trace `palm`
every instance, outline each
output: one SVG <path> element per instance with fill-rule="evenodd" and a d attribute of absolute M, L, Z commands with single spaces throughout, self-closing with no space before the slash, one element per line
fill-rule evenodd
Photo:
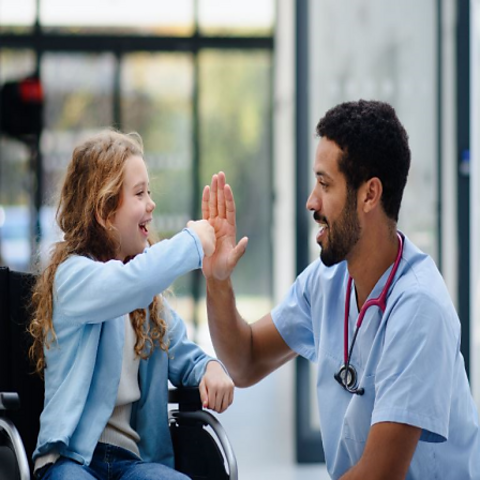
<path fill-rule="evenodd" d="M 237 246 L 236 241 L 235 205 L 233 194 L 229 186 L 225 182 L 225 177 L 222 171 L 219 174 L 212 177 L 212 182 L 211 186 L 205 188 L 202 200 L 202 208 L 203 218 L 208 219 L 210 223 L 214 228 L 216 236 L 216 242 L 215 251 L 212 256 L 204 258 L 203 269 L 204 276 L 208 279 L 224 280 L 229 277 L 239 259 L 243 254 L 246 247 L 247 239 L 243 238 Z"/>
<path fill-rule="evenodd" d="M 204 274 L 207 279 L 212 277 L 219 280 L 223 280 L 229 276 L 232 269 L 233 269 L 231 255 L 236 243 L 235 238 L 236 230 L 234 226 L 228 224 L 228 222 L 224 219 L 216 218 L 211 224 L 213 225 L 216 235 L 216 242 L 215 251 L 213 255 L 209 257 L 205 257 L 203 265 L 203 270 Z"/>

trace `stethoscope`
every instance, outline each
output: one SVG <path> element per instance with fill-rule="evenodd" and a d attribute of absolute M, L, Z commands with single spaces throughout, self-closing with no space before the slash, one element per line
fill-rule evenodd
<path fill-rule="evenodd" d="M 397 235 L 399 242 L 399 247 L 395 262 L 384 287 L 381 293 L 377 298 L 366 301 L 362 307 L 358 317 L 355 330 L 350 349 L 348 349 L 348 320 L 349 314 L 352 279 L 349 275 L 347 286 L 345 304 L 344 329 L 344 363 L 338 372 L 334 374 L 334 377 L 345 390 L 353 394 L 364 395 L 365 389 L 357 387 L 357 382 L 358 378 L 356 370 L 350 363 L 351 358 L 357 335 L 362 323 L 367 310 L 372 306 L 376 306 L 381 310 L 382 314 L 385 312 L 388 292 L 399 266 L 403 251 L 403 238 L 397 231 Z"/>

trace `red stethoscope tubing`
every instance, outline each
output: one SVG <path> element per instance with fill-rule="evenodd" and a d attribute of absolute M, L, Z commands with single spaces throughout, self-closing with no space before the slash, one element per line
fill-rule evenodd
<path fill-rule="evenodd" d="M 350 353 L 348 349 L 348 338 L 349 328 L 348 323 L 350 302 L 352 279 L 353 278 L 349 276 L 347 287 L 345 303 L 344 328 L 344 364 L 349 366 L 351 354 L 357 333 L 361 326 L 365 315 L 368 308 L 375 306 L 379 307 L 383 314 L 386 308 L 386 301 L 389 290 L 399 266 L 403 251 L 403 238 L 397 231 L 397 235 L 399 242 L 399 246 L 395 262 L 380 296 L 374 299 L 367 300 L 361 309 L 356 323 L 356 327 Z"/>

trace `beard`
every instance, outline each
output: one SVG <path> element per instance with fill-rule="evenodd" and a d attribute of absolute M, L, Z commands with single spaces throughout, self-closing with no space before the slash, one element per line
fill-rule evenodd
<path fill-rule="evenodd" d="M 356 192 L 349 189 L 347 195 L 346 204 L 339 219 L 335 221 L 330 225 L 326 218 L 322 217 L 328 226 L 327 233 L 327 241 L 325 246 L 321 247 L 320 257 L 323 263 L 328 267 L 335 265 L 346 259 L 348 255 L 360 238 L 360 226 L 356 209 L 357 205 Z M 321 217 L 314 212 L 314 218 L 317 219 Z"/>

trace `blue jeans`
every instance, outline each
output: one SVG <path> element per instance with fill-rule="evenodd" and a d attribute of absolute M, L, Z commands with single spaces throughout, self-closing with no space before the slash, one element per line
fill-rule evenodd
<path fill-rule="evenodd" d="M 100 443 L 96 447 L 90 466 L 82 465 L 70 459 L 64 457 L 60 457 L 55 464 L 43 467 L 37 474 L 37 478 L 43 480 L 154 480 L 189 480 L 189 477 L 166 466 L 158 463 L 149 463 L 141 461 L 138 457 L 131 452 L 122 448 L 106 444 Z"/>

